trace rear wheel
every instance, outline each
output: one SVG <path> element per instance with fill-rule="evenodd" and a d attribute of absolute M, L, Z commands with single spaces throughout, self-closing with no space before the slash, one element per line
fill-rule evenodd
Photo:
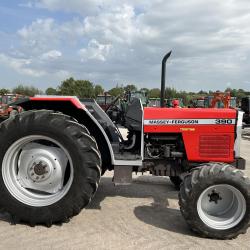
<path fill-rule="evenodd" d="M 196 232 L 205 237 L 221 239 L 229 239 L 234 238 L 238 235 L 246 232 L 250 218 L 250 182 L 248 178 L 244 176 L 242 172 L 229 165 L 215 163 L 213 164 L 208 164 L 194 170 L 190 174 L 185 177 L 180 189 L 179 198 L 180 208 L 183 215 L 191 229 Z"/>
<path fill-rule="evenodd" d="M 12 215 L 16 220 L 28 223 L 32 225 L 39 224 L 51 225 L 53 223 L 66 221 L 71 217 L 79 213 L 81 209 L 87 205 L 93 196 L 97 188 L 100 177 L 100 167 L 101 163 L 100 156 L 95 141 L 89 134 L 86 128 L 65 115 L 51 111 L 42 110 L 40 111 L 28 111 L 9 118 L 0 125 L 0 136 L 2 144 L 0 151 L 0 164 L 1 168 L 0 175 L 0 205 L 4 210 Z"/>

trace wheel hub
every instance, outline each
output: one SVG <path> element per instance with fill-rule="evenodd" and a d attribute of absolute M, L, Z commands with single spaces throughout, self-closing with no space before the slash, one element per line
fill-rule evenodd
<path fill-rule="evenodd" d="M 22 187 L 45 192 L 50 193 L 55 193 L 59 191 L 63 186 L 64 175 L 67 164 L 67 158 L 65 154 L 59 148 L 47 146 L 36 143 L 28 143 L 23 149 L 20 155 L 18 176 L 18 180 Z"/>
<path fill-rule="evenodd" d="M 41 160 L 38 162 L 35 161 L 29 169 L 29 173 L 28 174 L 31 179 L 35 182 L 43 181 L 47 179 L 49 177 L 51 170 L 48 164 L 44 161 Z"/>
<path fill-rule="evenodd" d="M 49 172 L 47 170 L 46 172 L 47 164 L 42 162 L 41 160 L 39 163 L 34 162 L 36 163 L 34 163 L 34 167 L 33 169 L 35 174 L 38 175 L 43 175 Z"/>
<path fill-rule="evenodd" d="M 218 192 L 215 191 L 217 190 L 212 190 L 212 193 L 210 194 L 208 194 L 209 200 L 209 202 L 215 202 L 213 203 L 217 204 L 219 200 L 222 200 L 222 198 Z"/>

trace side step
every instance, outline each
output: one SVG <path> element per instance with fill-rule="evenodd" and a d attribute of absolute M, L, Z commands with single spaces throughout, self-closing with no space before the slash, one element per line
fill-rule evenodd
<path fill-rule="evenodd" d="M 115 185 L 128 185 L 132 183 L 132 174 L 133 166 L 115 166 L 114 169 L 114 174 L 113 181 Z"/>

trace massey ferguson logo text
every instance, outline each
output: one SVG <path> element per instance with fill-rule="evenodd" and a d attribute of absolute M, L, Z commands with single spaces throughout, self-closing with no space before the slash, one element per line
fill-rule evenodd
<path fill-rule="evenodd" d="M 146 120 L 149 122 L 146 124 L 153 125 L 160 125 L 175 124 L 199 124 L 199 121 L 197 120 Z"/>
<path fill-rule="evenodd" d="M 144 120 L 144 125 L 210 125 L 214 124 L 221 125 L 231 125 L 235 124 L 235 119 L 151 119 L 149 120 Z"/>

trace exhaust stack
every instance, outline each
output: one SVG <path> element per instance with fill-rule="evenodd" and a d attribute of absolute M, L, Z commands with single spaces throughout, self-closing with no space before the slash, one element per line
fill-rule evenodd
<path fill-rule="evenodd" d="M 162 60 L 162 64 L 161 79 L 161 96 L 160 103 L 161 107 L 164 107 L 165 90 L 165 86 L 166 70 L 166 62 L 170 56 L 172 52 L 173 51 L 171 51 L 167 53 Z"/>

